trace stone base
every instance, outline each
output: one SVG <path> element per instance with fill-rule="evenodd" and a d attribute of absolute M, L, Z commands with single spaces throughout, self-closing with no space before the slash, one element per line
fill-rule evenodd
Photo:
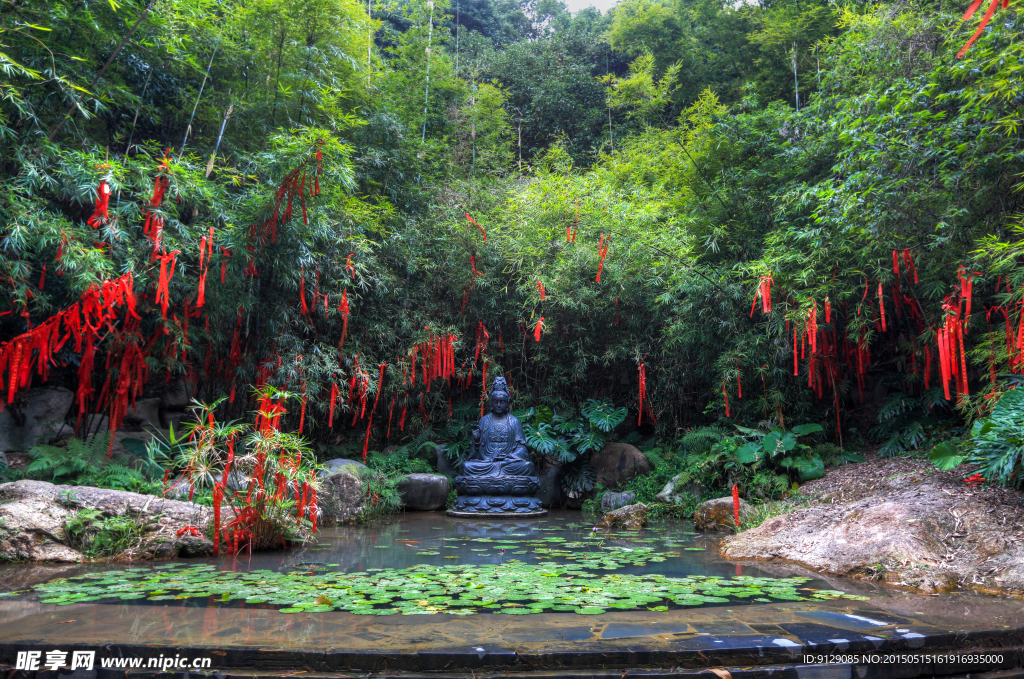
<path fill-rule="evenodd" d="M 542 517 L 548 515 L 548 510 L 542 509 L 536 511 L 522 512 L 494 512 L 472 511 L 458 511 L 454 509 L 450 509 L 446 511 L 446 515 L 453 518 L 488 519 L 502 519 L 507 518 L 511 519 L 534 518 Z"/>
<path fill-rule="evenodd" d="M 543 510 L 540 500 L 535 497 L 529 497 L 509 495 L 491 495 L 487 494 L 471 495 L 465 495 L 459 494 L 451 511 L 486 516 L 500 514 L 518 515 L 531 514 Z"/>

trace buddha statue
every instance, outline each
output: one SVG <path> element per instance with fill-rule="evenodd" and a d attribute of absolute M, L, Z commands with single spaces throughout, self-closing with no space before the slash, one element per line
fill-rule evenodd
<path fill-rule="evenodd" d="M 510 396 L 505 378 L 499 377 L 494 380 L 490 395 L 491 412 L 482 417 L 472 429 L 469 456 L 461 465 L 455 483 L 458 495 L 455 506 L 447 513 L 453 516 L 470 516 L 485 513 L 489 516 L 538 516 L 546 513 L 536 495 L 539 485 L 534 465 L 530 458 L 521 422 L 509 412 Z"/>
<path fill-rule="evenodd" d="M 491 412 L 480 419 L 479 423 L 472 428 L 470 457 L 463 463 L 463 473 L 469 476 L 487 477 L 506 476 L 535 476 L 535 469 L 525 444 L 525 436 L 521 423 L 517 417 L 508 412 L 510 396 L 504 378 L 499 377 L 495 379 L 490 396 Z"/>

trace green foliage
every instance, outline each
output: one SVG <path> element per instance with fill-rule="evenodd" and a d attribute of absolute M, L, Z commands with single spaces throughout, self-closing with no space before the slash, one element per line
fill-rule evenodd
<path fill-rule="evenodd" d="M 870 432 L 873 439 L 883 441 L 877 455 L 885 457 L 920 449 L 934 433 L 949 410 L 943 397 L 941 388 L 934 388 L 917 396 L 900 392 L 891 393 L 883 402 L 877 416 L 878 423 Z"/>
<path fill-rule="evenodd" d="M 401 496 L 397 489 L 397 484 L 405 474 L 400 473 L 386 474 L 371 468 L 360 472 L 360 477 L 365 495 L 365 500 L 360 518 L 365 521 L 380 518 L 399 511 L 402 505 Z"/>
<path fill-rule="evenodd" d="M 302 390 L 305 400 L 304 436 L 324 448 L 359 441 L 413 443 L 448 441 L 448 457 L 463 458 L 484 372 L 507 377 L 519 402 L 536 404 L 530 447 L 567 464 L 568 486 L 577 494 L 592 485 L 586 458 L 624 424 L 595 424 L 584 412 L 589 400 L 616 404 L 630 422 L 638 409 L 637 365 L 646 365 L 648 406 L 637 428 L 666 442 L 686 427 L 725 426 L 720 439 L 680 441 L 678 455 L 717 455 L 692 462 L 717 483 L 750 476 L 765 497 L 778 495 L 776 477 L 811 478 L 837 453 L 770 431 L 789 422 L 820 422 L 823 441 L 875 439 L 885 455 L 917 450 L 985 415 L 1006 384 L 984 378 L 1013 371 L 997 320 L 1005 308 L 1011 327 L 1024 278 L 1021 175 L 1021 14 L 1011 6 L 961 60 L 958 13 L 930 5 L 840 6 L 823 2 L 722 4 L 695 0 L 624 0 L 612 13 L 570 13 L 558 3 L 475 1 L 457 20 L 448 1 L 368 7 L 353 0 L 184 0 L 151 12 L 96 84 L 92 82 L 143 7 L 97 3 L 73 12 L 60 3 L 23 3 L 0 24 L 0 274 L 1 342 L 73 305 L 89 286 L 131 271 L 137 290 L 152 289 L 161 277 L 151 241 L 141 231 L 158 167 L 169 146 L 162 246 L 177 257 L 166 318 L 147 295 L 135 339 L 147 350 L 148 397 L 183 375 L 225 423 L 247 417 L 249 384 Z M 944 321 L 943 299 L 959 290 L 959 266 L 977 274 L 966 352 L 972 394 L 949 399 L 923 387 L 926 346 L 935 357 L 935 331 Z M 130 468 L 109 471 L 110 484 L 143 486 L 169 467 L 198 471 L 197 484 L 208 488 L 217 466 L 210 450 L 182 454 L 179 442 L 165 440 Z M 446 332 L 456 336 L 456 374 L 446 387 L 421 390 L 408 381 L 410 347 Z M 305 197 L 270 241 L 250 230 L 267 219 L 284 177 L 322 163 L 321 195 Z M 98 398 L 106 376 L 118 376 L 125 324 L 105 329 L 87 392 Z M 792 362 L 812 308 L 837 360 Z M 53 358 L 51 382 L 75 383 L 81 353 L 69 340 Z M 203 309 L 194 307 L 200 274 L 198 243 L 213 227 L 215 248 Z M 31 474 L 70 479 L 97 472 L 41 455 Z M 87 224 L 101 179 L 114 190 L 110 221 L 95 230 Z M 331 387 L 343 387 L 366 370 L 366 398 L 341 398 L 328 428 Z M 751 295 L 768 275 L 778 292 L 771 313 L 751 312 Z M 891 253 L 907 249 L 914 255 L 917 282 L 892 272 Z M 882 402 L 877 427 L 860 432 L 856 407 L 872 412 Z M 853 347 L 863 346 L 869 361 L 862 379 L 850 364 Z M 343 292 L 351 307 L 344 348 L 339 303 Z M 735 444 L 733 422 L 764 432 Z M 300 408 L 294 399 L 282 429 L 297 431 Z M 657 471 L 673 464 L 664 450 L 649 456 Z M 881 286 L 888 326 L 880 329 L 876 284 Z M 275 440 L 294 452 L 306 443 L 295 438 Z M 991 311 L 992 330 L 983 329 L 981 310 Z M 488 232 L 467 228 L 467 212 Z M 485 327 L 485 347 L 470 338 Z M 541 342 L 530 332 L 544 318 Z"/>
<path fill-rule="evenodd" d="M 95 558 L 106 558 L 115 556 L 139 544 L 144 536 L 144 529 L 142 521 L 127 515 L 119 516 L 104 516 L 103 512 L 97 509 L 83 508 L 68 517 L 64 526 L 69 546 Z"/>
<path fill-rule="evenodd" d="M 1017 488 L 1024 488 L 1024 391 L 1018 387 L 1003 394 L 989 416 L 975 422 L 966 446 L 968 461 L 982 466 L 977 471 L 989 482 Z M 933 458 L 933 462 L 940 462 L 940 468 L 949 467 L 953 456 L 944 450 L 940 460 Z"/>
<path fill-rule="evenodd" d="M 109 463 L 107 456 L 110 442 L 110 432 L 104 432 L 84 441 L 80 439 L 69 439 L 65 447 L 50 445 L 38 445 L 29 450 L 30 462 L 26 468 L 27 477 L 56 483 L 80 485 L 79 480 L 88 475 L 92 474 Z"/>
<path fill-rule="evenodd" d="M 596 482 L 596 472 L 590 462 L 590 456 L 603 448 L 609 435 L 625 420 L 628 410 L 624 408 L 616 408 L 612 403 L 591 399 L 582 405 L 579 417 L 566 417 L 544 406 L 538 406 L 523 414 L 523 424 L 527 447 L 540 454 L 550 456 L 562 464 L 561 482 L 563 490 L 571 497 L 579 497 L 593 489 Z"/>

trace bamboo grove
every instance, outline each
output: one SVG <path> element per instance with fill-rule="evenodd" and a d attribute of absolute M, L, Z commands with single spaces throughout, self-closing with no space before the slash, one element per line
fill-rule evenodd
<path fill-rule="evenodd" d="M 101 412 L 114 431 L 135 399 L 173 386 L 218 407 L 218 420 L 249 418 L 267 385 L 288 393 L 274 422 L 321 444 L 355 442 L 364 453 L 481 410 L 488 378 L 505 375 L 519 408 L 542 403 L 570 412 L 591 397 L 629 407 L 642 431 L 670 437 L 701 423 L 820 422 L 837 443 L 866 442 L 881 405 L 896 395 L 960 425 L 985 414 L 1024 369 L 1024 269 L 1021 258 L 1021 19 L 1014 5 L 962 20 L 965 8 L 938 4 L 768 3 L 739 6 L 707 0 L 625 0 L 608 14 L 486 1 L 363 5 L 348 0 L 127 2 L 85 5 L 3 3 L 0 231 L 0 367 L 5 407 L 18 408 L 20 393 L 44 382 L 73 389 L 77 408 L 68 417 L 80 432 Z"/>

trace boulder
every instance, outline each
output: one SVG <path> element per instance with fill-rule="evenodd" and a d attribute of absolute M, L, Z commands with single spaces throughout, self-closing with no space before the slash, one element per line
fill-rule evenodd
<path fill-rule="evenodd" d="M 606 488 L 616 488 L 633 477 L 648 473 L 651 469 L 650 463 L 642 452 L 634 446 L 624 443 L 608 443 L 598 452 L 592 455 L 591 462 L 595 470 L 597 483 Z"/>
<path fill-rule="evenodd" d="M 38 481 L 23 480 L 0 485 L 0 561 L 46 561 L 73 562 L 87 560 L 86 556 L 69 546 L 65 526 L 66 520 L 82 509 L 99 510 L 104 518 L 129 516 L 142 524 L 159 526 L 155 530 L 147 531 L 138 544 L 116 558 L 149 558 L 182 555 L 204 556 L 212 552 L 212 544 L 207 540 L 186 535 L 178 538 L 177 530 L 186 526 L 195 526 L 204 534 L 212 518 L 212 509 L 198 505 L 124 491 L 59 485 Z"/>
<path fill-rule="evenodd" d="M 6 408 L 0 415 L 0 451 L 7 452 L 22 451 L 22 441 L 23 429 L 16 421 L 9 411 Z"/>
<path fill-rule="evenodd" d="M 62 387 L 53 388 L 48 387 L 29 390 L 21 409 L 25 421 L 22 445 L 26 450 L 35 444 L 49 442 L 60 436 L 70 434 L 71 428 L 65 426 L 64 421 L 74 401 L 74 392 Z"/>
<path fill-rule="evenodd" d="M 320 473 L 323 478 L 342 471 L 347 471 L 357 477 L 362 471 L 367 469 L 367 466 L 360 462 L 353 460 L 337 458 L 329 460 L 322 464 L 327 468 Z"/>
<path fill-rule="evenodd" d="M 168 385 L 162 390 L 160 398 L 160 407 L 164 409 L 177 410 L 185 410 L 192 400 L 192 390 L 185 379 L 180 378 Z"/>
<path fill-rule="evenodd" d="M 437 474 L 414 473 L 407 475 L 397 483 L 397 489 L 401 496 L 404 508 L 419 511 L 429 511 L 441 509 L 445 507 L 448 495 L 451 489 L 451 485 L 447 477 Z"/>
<path fill-rule="evenodd" d="M 539 489 L 537 496 L 541 501 L 542 506 L 547 508 L 554 507 L 560 507 L 565 505 L 566 498 L 562 488 L 560 474 L 562 465 L 557 463 L 545 463 L 541 465 L 538 475 L 539 483 Z"/>
<path fill-rule="evenodd" d="M 601 505 L 602 511 L 609 512 L 634 503 L 636 498 L 635 493 L 631 492 L 605 492 L 601 499 Z"/>
<path fill-rule="evenodd" d="M 694 521 L 695 530 L 701 531 L 736 530 L 733 502 L 732 496 L 710 500 L 703 503 L 699 506 L 695 514 Z M 741 522 L 750 518 L 755 511 L 742 497 L 739 501 Z"/>
<path fill-rule="evenodd" d="M 347 470 L 328 475 L 322 482 L 322 489 L 318 496 L 318 502 L 325 525 L 355 522 L 361 513 L 365 499 L 365 491 L 360 480 L 356 474 L 352 472 L 354 468 L 350 467 Z"/>
<path fill-rule="evenodd" d="M 57 438 L 71 434 L 71 428 L 64 424 L 64 420 L 74 400 L 74 392 L 64 388 L 54 388 L 46 387 L 29 390 L 22 397 L 18 411 L 22 424 L 9 412 L 0 412 L 0 452 L 24 451 L 37 444 L 51 442 Z"/>
<path fill-rule="evenodd" d="M 179 411 L 160 409 L 160 423 L 162 429 L 173 429 L 176 435 L 180 435 L 182 428 L 181 423 L 186 414 L 184 411 Z"/>
<path fill-rule="evenodd" d="M 454 478 L 457 474 L 455 467 L 448 457 L 446 452 L 447 448 L 447 444 L 441 444 L 435 449 L 437 468 L 439 474 L 452 478 Z"/>
<path fill-rule="evenodd" d="M 161 429 L 160 408 L 161 398 L 137 399 L 135 406 L 128 409 L 125 415 L 124 422 L 143 430 L 152 430 Z"/>
<path fill-rule="evenodd" d="M 607 529 L 616 527 L 628 530 L 641 530 L 647 525 L 647 506 L 641 502 L 637 504 L 628 505 L 615 510 L 605 515 L 596 525 L 597 528 L 603 528 Z"/>
<path fill-rule="evenodd" d="M 230 491 L 234 491 L 247 490 L 249 483 L 249 478 L 240 472 L 236 471 L 230 471 L 226 481 L 226 488 Z"/>
<path fill-rule="evenodd" d="M 660 502 L 668 504 L 679 504 L 683 503 L 687 495 L 694 495 L 699 502 L 701 494 L 699 485 L 695 483 L 683 483 L 680 478 L 684 476 L 684 472 L 671 478 L 659 493 L 655 497 Z"/>
<path fill-rule="evenodd" d="M 174 499 L 183 499 L 187 500 L 192 490 L 192 485 L 189 479 L 184 476 L 179 476 L 168 479 L 165 496 Z"/>

